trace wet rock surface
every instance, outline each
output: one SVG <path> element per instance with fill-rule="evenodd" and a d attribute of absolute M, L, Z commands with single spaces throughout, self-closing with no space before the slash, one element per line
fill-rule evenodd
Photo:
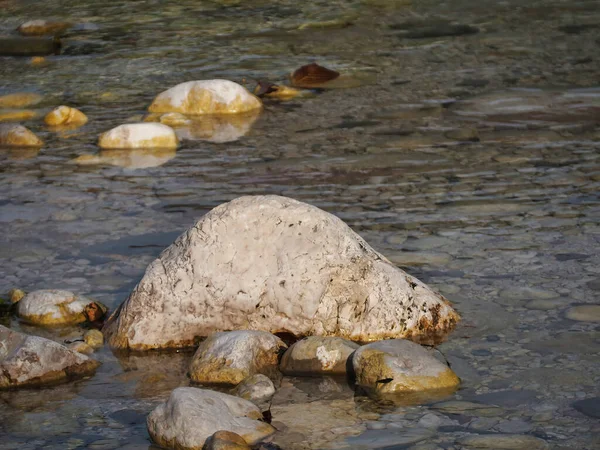
<path fill-rule="evenodd" d="M 73 351 L 55 342 L 36 336 L 30 336 L 8 329 L 0 324 L 0 389 L 50 385 L 92 375 L 100 364 L 94 360 Z"/>
<path fill-rule="evenodd" d="M 348 359 L 353 352 L 360 346 L 356 343 L 340 338 L 330 337 L 310 336 L 295 343 L 284 353 L 280 365 L 280 370 L 287 375 L 345 375 L 347 371 Z"/>
<path fill-rule="evenodd" d="M 86 307 L 94 302 L 92 299 L 63 290 L 55 290 L 50 289 L 34 291 L 28 294 L 17 303 L 17 315 L 23 320 L 33 324 L 45 326 L 56 326 L 74 324 L 84 322 L 88 319 L 86 313 Z"/>

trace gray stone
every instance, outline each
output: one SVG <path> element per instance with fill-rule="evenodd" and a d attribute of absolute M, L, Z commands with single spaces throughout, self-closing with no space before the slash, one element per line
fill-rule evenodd
<path fill-rule="evenodd" d="M 459 444 L 469 448 L 486 448 L 500 450 L 544 450 L 549 448 L 548 444 L 543 440 L 532 436 L 522 435 L 510 435 L 488 434 L 486 435 L 475 435 L 469 436 L 459 439 Z"/>
<path fill-rule="evenodd" d="M 578 411 L 590 417 L 600 418 L 600 397 L 593 397 L 585 399 L 574 402 L 572 406 Z"/>
<path fill-rule="evenodd" d="M 236 331 L 215 333 L 200 344 L 191 362 L 189 373 L 192 380 L 201 383 L 208 383 L 237 385 L 249 376 L 260 373 L 274 379 L 279 378 L 278 364 L 280 352 L 287 348 L 286 344 L 279 338 L 267 332 L 250 330 Z"/>
<path fill-rule="evenodd" d="M 243 380 L 232 392 L 232 394 L 254 403 L 263 411 L 269 410 L 270 406 L 270 402 L 276 391 L 274 384 L 268 377 L 262 374 L 255 374 Z"/>
<path fill-rule="evenodd" d="M 270 425 L 261 421 L 262 413 L 255 404 L 241 398 L 213 391 L 189 387 L 183 387 L 173 390 L 167 402 L 159 405 L 151 412 L 147 419 L 148 431 L 153 441 L 166 448 L 183 448 L 191 450 L 201 450 L 207 439 L 216 432 L 222 430 L 237 433 L 249 444 L 255 443 L 272 434 L 276 430 Z"/>
<path fill-rule="evenodd" d="M 280 365 L 280 371 L 286 375 L 341 375 L 346 374 L 346 367 L 348 358 L 359 346 L 359 345 L 343 338 L 332 337 L 310 336 L 295 343 L 286 351 L 282 358 Z"/>
<path fill-rule="evenodd" d="M 100 363 L 53 341 L 40 337 L 23 334 L 0 325 L 0 389 L 27 386 L 34 386 L 52 384 L 92 375 Z"/>
<path fill-rule="evenodd" d="M 505 407 L 515 407 L 523 404 L 530 403 L 536 400 L 537 394 L 535 391 L 527 390 L 503 390 L 474 396 L 470 399 L 476 402 L 495 405 Z"/>

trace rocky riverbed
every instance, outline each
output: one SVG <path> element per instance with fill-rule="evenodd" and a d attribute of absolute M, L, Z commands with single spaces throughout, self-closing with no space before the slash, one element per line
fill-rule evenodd
<path fill-rule="evenodd" d="M 8 300 L 8 290 L 64 289 L 98 300 L 114 311 L 141 279 L 147 266 L 186 229 L 216 206 L 244 195 L 281 194 L 316 206 L 341 218 L 390 261 L 448 298 L 463 319 L 438 350 L 461 380 L 460 390 L 443 400 L 398 403 L 373 399 L 341 378 L 284 376 L 271 402 L 273 441 L 285 449 L 367 448 L 523 448 L 592 449 L 598 447 L 600 382 L 598 312 L 600 281 L 598 253 L 600 170 L 599 1 L 470 2 L 358 0 L 325 3 L 281 1 L 79 2 L 43 2 L 0 0 L 0 52 L 22 34 L 15 30 L 28 20 L 43 19 L 60 24 L 51 30 L 61 40 L 58 52 L 54 40 L 34 43 L 48 49 L 44 56 L 0 56 L 0 96 L 27 92 L 26 103 L 0 100 L 0 121 L 27 126 L 44 144 L 33 148 L 0 148 L 0 297 Z M 102 363 L 93 376 L 42 389 L 11 390 L 0 393 L 0 449 L 153 449 L 145 418 L 178 387 L 187 387 L 193 351 L 120 355 L 103 345 L 91 356 Z M 144 149 L 127 152 L 97 147 L 99 135 L 122 124 L 144 121 L 156 95 L 182 82 L 217 78 L 235 81 L 252 91 L 258 80 L 287 85 L 290 71 L 314 61 L 343 75 L 336 89 L 321 89 L 287 101 L 265 98 L 262 113 L 234 121 L 221 119 L 183 129 L 177 151 Z M 77 326 L 43 329 L 11 316 L 2 316 L 2 326 L 62 343 L 82 338 L 84 330 Z M 76 128 L 54 129 L 43 118 L 61 104 L 78 109 L 88 120 Z M 173 115 L 156 121 L 182 121 Z"/>

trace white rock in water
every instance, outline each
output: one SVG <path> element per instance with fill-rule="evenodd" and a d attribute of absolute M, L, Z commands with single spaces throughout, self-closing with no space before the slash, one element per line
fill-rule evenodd
<path fill-rule="evenodd" d="M 247 196 L 219 206 L 207 214 L 163 252 L 147 269 L 145 275 L 129 297 L 111 317 L 104 328 L 107 341 L 113 348 L 141 350 L 193 346 L 196 338 L 225 330 L 253 329 L 276 333 L 288 333 L 298 337 L 310 335 L 338 336 L 357 341 L 371 341 L 388 338 L 404 337 L 428 344 L 438 343 L 453 329 L 459 318 L 447 300 L 416 279 L 396 267 L 371 247 L 338 218 L 313 206 L 288 198 L 276 196 Z"/>
<path fill-rule="evenodd" d="M 229 384 L 236 385 L 249 376 L 260 373 L 276 379 L 280 375 L 278 369 L 278 358 L 280 350 L 286 349 L 287 345 L 279 338 L 267 332 L 250 330 L 240 330 L 242 331 L 220 332 L 210 336 L 200 344 L 191 362 L 189 373 L 191 379 L 195 382 L 209 384 Z"/>
<path fill-rule="evenodd" d="M 86 297 L 77 295 L 69 291 L 48 289 L 34 291 L 28 294 L 17 303 L 17 315 L 22 319 L 30 323 L 38 325 L 65 325 L 85 322 L 87 319 L 85 312 L 87 306 L 95 301 Z"/>
<path fill-rule="evenodd" d="M 256 405 L 263 411 L 268 410 L 270 406 L 270 402 L 276 391 L 274 383 L 266 375 L 260 374 L 255 374 L 245 379 L 234 388 L 231 393 L 237 396 L 252 402 Z"/>
<path fill-rule="evenodd" d="M 179 84 L 159 94 L 150 106 L 148 111 L 157 113 L 176 112 L 184 114 L 238 114 L 262 108 L 262 101 L 238 84 L 229 80 L 215 79 L 209 80 L 191 81 Z"/>
<path fill-rule="evenodd" d="M 294 343 L 286 352 L 281 359 L 280 370 L 287 375 L 341 375 L 346 374 L 346 366 L 348 358 L 360 345 L 339 337 L 331 337 L 311 336 Z"/>
<path fill-rule="evenodd" d="M 98 143 L 99 147 L 108 149 L 145 148 L 161 148 L 170 149 L 178 147 L 178 139 L 173 129 L 166 125 L 155 123 L 136 123 L 121 125 L 106 132 L 101 135 Z"/>
<path fill-rule="evenodd" d="M 425 348 L 413 342 L 401 339 L 391 339 L 365 345 L 356 350 L 353 356 L 352 363 L 356 377 L 356 384 L 373 392 L 385 394 L 418 392 L 436 390 L 450 391 L 459 386 L 459 380 L 455 373 L 446 365 L 427 352 Z"/>
<path fill-rule="evenodd" d="M 168 401 L 155 408 L 148 416 L 147 423 L 149 434 L 153 441 L 163 447 L 174 449 L 201 450 L 206 440 L 216 432 L 222 430 L 237 433 L 249 444 L 255 443 L 275 432 L 273 426 L 261 421 L 262 413 L 256 405 L 244 399 L 219 392 L 190 387 L 181 387 L 172 391 Z"/>
<path fill-rule="evenodd" d="M 93 374 L 100 363 L 53 341 L 43 338 L 20 333 L 0 325 L 0 389 L 28 386 L 37 386 L 57 383 Z"/>

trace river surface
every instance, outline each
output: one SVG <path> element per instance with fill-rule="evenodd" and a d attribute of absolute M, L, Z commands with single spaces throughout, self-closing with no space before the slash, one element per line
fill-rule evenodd
<path fill-rule="evenodd" d="M 600 305 L 582 316 L 575 307 L 600 304 L 600 1 L 388 1 L 384 0 L 308 1 L 58 1 L 0 0 L 0 34 L 11 34 L 20 23 L 32 19 L 67 20 L 76 24 L 63 38 L 63 53 L 34 65 L 29 58 L 0 58 L 0 95 L 24 91 L 43 94 L 34 119 L 22 122 L 46 141 L 41 150 L 0 149 L 0 295 L 15 287 L 24 289 L 61 288 L 87 294 L 114 308 L 130 293 L 148 265 L 178 235 L 214 206 L 246 194 L 279 194 L 308 202 L 339 216 L 381 253 L 449 298 L 464 318 L 453 334 L 439 347 L 462 380 L 461 388 L 451 399 L 463 402 L 407 406 L 379 403 L 354 394 L 342 379 L 285 379 L 273 407 L 273 423 L 280 430 L 273 440 L 286 449 L 332 448 L 467 449 L 465 437 L 499 435 L 532 435 L 555 449 L 600 449 Z M 103 363 L 94 378 L 47 389 L 0 393 L 0 449 L 153 449 L 145 427 L 145 415 L 177 386 L 189 385 L 185 373 L 191 354 L 185 353 L 117 358 L 106 347 L 94 355 Z M 224 77 L 253 88 L 259 78 L 283 84 L 292 70 L 313 61 L 340 72 L 350 81 L 344 89 L 327 89 L 288 102 L 267 101 L 261 116 L 233 126 L 239 135 L 225 139 L 205 133 L 187 133 L 177 153 L 101 153 L 96 145 L 98 134 L 123 123 L 141 120 L 154 96 L 179 82 Z M 58 133 L 44 128 L 41 115 L 61 103 L 80 108 L 91 119 L 83 128 Z M 9 320 L 10 327 L 61 341 L 81 335 L 80 329 L 40 330 Z M 96 155 L 95 164 L 77 164 L 81 155 Z"/>

